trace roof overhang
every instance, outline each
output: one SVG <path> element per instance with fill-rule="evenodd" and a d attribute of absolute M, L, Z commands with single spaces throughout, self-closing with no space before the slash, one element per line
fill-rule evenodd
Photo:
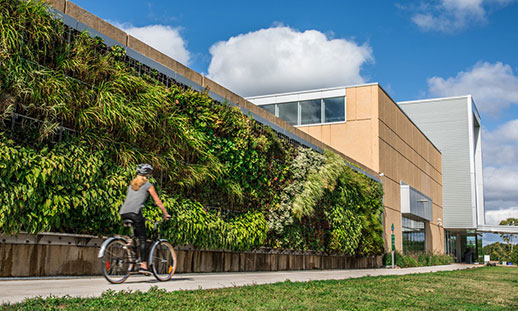
<path fill-rule="evenodd" d="M 518 234 L 518 226 L 513 226 L 493 225 L 479 225 L 476 230 L 477 232 L 484 233 L 488 233 L 507 234 Z"/>
<path fill-rule="evenodd" d="M 420 192 L 414 188 L 408 185 L 403 182 L 400 183 L 401 203 L 401 212 L 404 217 L 409 218 L 413 220 L 420 221 L 433 221 L 432 203 L 432 199 Z"/>

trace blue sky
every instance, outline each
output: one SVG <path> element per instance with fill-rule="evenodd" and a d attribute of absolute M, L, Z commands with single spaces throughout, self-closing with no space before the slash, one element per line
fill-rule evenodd
<path fill-rule="evenodd" d="M 518 0 L 459 0 L 415 1 L 252 1 L 190 1 L 72 0 L 78 5 L 114 24 L 208 77 L 241 95 L 247 96 L 311 88 L 328 87 L 378 81 L 394 100 L 401 101 L 432 97 L 472 94 L 482 116 L 486 210 L 486 217 L 489 223 L 508 217 L 518 217 Z"/>

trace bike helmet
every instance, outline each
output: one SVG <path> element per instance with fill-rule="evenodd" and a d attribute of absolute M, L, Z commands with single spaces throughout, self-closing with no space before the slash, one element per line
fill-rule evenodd
<path fill-rule="evenodd" d="M 151 174 L 153 170 L 153 168 L 150 164 L 144 163 L 137 165 L 137 174 L 143 176 Z"/>

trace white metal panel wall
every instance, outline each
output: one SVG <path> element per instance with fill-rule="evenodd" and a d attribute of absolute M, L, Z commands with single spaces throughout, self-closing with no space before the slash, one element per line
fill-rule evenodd
<path fill-rule="evenodd" d="M 467 102 L 470 97 L 460 97 L 435 100 L 428 100 L 399 103 L 400 107 L 434 144 L 438 147 L 442 154 L 442 174 L 443 206 L 444 228 L 476 228 L 475 216 L 473 209 L 472 177 L 471 166 L 472 152 L 470 148 L 470 130 L 469 114 Z"/>
<path fill-rule="evenodd" d="M 483 187 L 483 179 L 482 156 L 482 139 L 481 120 L 480 116 L 472 99 L 471 98 L 472 105 L 474 125 L 473 131 L 474 133 L 474 169 L 475 183 L 474 187 L 476 194 L 476 202 L 473 202 L 476 204 L 477 218 L 477 226 L 480 227 L 485 225 L 485 209 Z"/>

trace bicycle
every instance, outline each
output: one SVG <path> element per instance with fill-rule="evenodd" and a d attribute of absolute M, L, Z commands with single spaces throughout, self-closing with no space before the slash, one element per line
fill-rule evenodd
<path fill-rule="evenodd" d="M 139 248 L 137 244 L 138 240 L 135 236 L 133 228 L 134 222 L 131 220 L 123 220 L 123 225 L 130 228 L 130 234 L 128 237 L 120 236 L 113 236 L 107 239 L 101 246 L 98 256 L 100 262 L 101 270 L 105 278 L 110 282 L 116 284 L 124 283 L 131 274 L 139 274 L 138 270 L 140 263 L 138 255 Z M 176 254 L 171 244 L 166 240 L 160 238 L 160 232 L 158 232 L 158 238 L 154 240 L 149 253 L 148 262 L 149 268 L 157 280 L 162 281 L 166 281 L 170 280 L 175 272 L 177 261 Z M 163 221 L 154 222 L 154 231 L 157 232 L 158 225 Z"/>

